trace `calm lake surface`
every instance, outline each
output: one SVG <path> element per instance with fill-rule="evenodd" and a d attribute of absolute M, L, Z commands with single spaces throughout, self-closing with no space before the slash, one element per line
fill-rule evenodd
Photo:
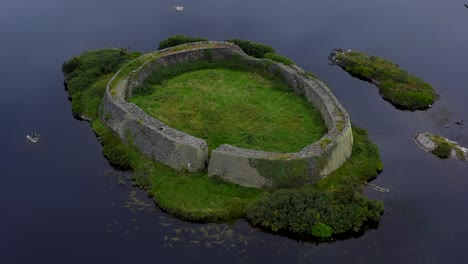
<path fill-rule="evenodd" d="M 0 176 L 0 263 L 156 263 L 177 262 L 200 263 L 376 263 L 468 263 L 468 162 L 438 159 L 418 149 L 411 140 L 414 134 L 427 131 L 442 134 L 468 147 L 468 52 L 468 9 L 463 6 L 466 0 L 331 0 L 325 1 L 285 0 L 198 0 L 125 0 L 1 0 L 0 5 L 0 70 L 1 74 L 0 119 Z M 156 49 L 158 42 L 174 34 L 185 34 L 217 40 L 240 38 L 266 43 L 272 46 L 281 54 L 293 59 L 303 68 L 314 72 L 326 82 L 347 109 L 356 125 L 366 129 L 380 149 L 385 168 L 374 183 L 390 189 L 390 193 L 384 195 L 365 188 L 365 195 L 385 202 L 386 210 L 378 228 L 368 231 L 359 237 L 327 244 L 306 243 L 258 231 L 242 221 L 230 224 L 190 224 L 174 218 L 158 210 L 144 192 L 128 183 L 122 187 L 116 183 L 127 176 L 113 170 L 103 156 L 101 146 L 87 123 L 73 118 L 60 70 L 62 62 L 87 50 L 109 47 L 128 47 L 146 52 Z M 327 56 L 333 48 L 356 49 L 387 58 L 432 84 L 441 97 L 431 110 L 411 112 L 397 110 L 380 98 L 376 87 L 352 77 L 338 67 L 328 65 Z M 42 135 L 38 144 L 32 144 L 24 138 L 32 130 Z M 173 5 L 184 5 L 185 11 L 173 11 Z M 454 121 L 465 119 L 465 128 L 458 127 Z"/>

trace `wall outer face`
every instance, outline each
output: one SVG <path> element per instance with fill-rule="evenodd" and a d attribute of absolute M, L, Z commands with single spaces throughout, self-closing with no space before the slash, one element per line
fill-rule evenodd
<path fill-rule="evenodd" d="M 208 163 L 208 148 L 205 141 L 171 128 L 156 119 L 149 116 L 134 104 L 125 101 L 131 95 L 134 88 L 142 84 L 146 78 L 161 67 L 166 67 L 180 63 L 205 59 L 206 50 L 210 50 L 210 59 L 217 60 L 238 56 L 247 63 L 257 65 L 268 63 L 271 72 L 280 75 L 299 96 L 303 96 L 321 112 L 329 132 L 318 141 L 294 153 L 278 153 L 243 149 L 225 144 L 212 151 L 208 167 L 208 175 L 222 178 L 223 180 L 248 187 L 265 188 L 291 187 L 316 182 L 342 165 L 351 154 L 353 138 L 349 117 L 347 113 L 325 84 L 308 76 L 303 70 L 296 66 L 288 66 L 263 59 L 256 59 L 247 55 L 235 44 L 224 42 L 198 42 L 174 47 L 148 54 L 136 59 L 142 62 L 140 67 L 118 80 L 120 70 L 109 83 L 100 110 L 101 120 L 122 139 L 138 148 L 145 155 L 179 170 L 186 169 L 193 172 L 204 169 Z"/>

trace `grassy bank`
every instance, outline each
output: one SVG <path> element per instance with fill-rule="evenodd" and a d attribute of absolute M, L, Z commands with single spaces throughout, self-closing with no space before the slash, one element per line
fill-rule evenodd
<path fill-rule="evenodd" d="M 209 147 L 213 149 L 225 143 L 245 148 L 279 152 L 295 152 L 316 141 L 326 134 L 327 130 L 320 113 L 315 109 L 304 99 L 289 91 L 287 84 L 278 79 L 268 79 L 258 74 L 242 71 L 236 71 L 225 69 L 208 69 L 185 73 L 168 80 L 161 85 L 155 85 L 150 95 L 135 95 L 130 100 L 148 113 L 170 126 L 200 138 L 206 139 Z"/>
<path fill-rule="evenodd" d="M 87 85 L 82 85 L 77 78 L 85 78 L 88 71 L 94 72 L 108 62 L 106 54 L 110 53 L 121 58 L 114 71 L 137 55 L 109 50 L 100 50 L 85 53 L 66 62 L 63 67 L 74 113 L 78 115 L 86 114 L 91 120 L 92 129 L 100 136 L 104 154 L 110 162 L 124 169 L 134 170 L 135 184 L 143 186 L 161 208 L 174 215 L 186 220 L 200 222 L 228 221 L 246 216 L 252 223 L 271 230 L 286 230 L 293 234 L 326 238 L 341 233 L 345 230 L 357 230 L 363 227 L 364 222 L 377 220 L 382 210 L 381 203 L 363 197 L 358 187 L 362 185 L 363 181 L 375 177 L 381 165 L 377 147 L 368 140 L 365 131 L 354 129 L 355 145 L 351 159 L 325 180 L 314 186 L 308 186 L 295 190 L 268 191 L 242 187 L 207 177 L 205 173 L 194 174 L 176 171 L 160 163 L 148 159 L 131 146 L 124 144 L 102 124 L 97 115 L 97 109 L 104 93 L 106 84 L 112 76 L 112 72 L 102 71 L 98 74 L 92 75 L 92 79 L 86 81 Z M 293 202 L 295 206 L 282 207 L 284 199 Z M 313 210 L 314 220 L 309 220 L 310 210 Z M 308 214 L 301 213 L 304 209 Z M 294 201 L 300 201 L 297 205 Z"/>
<path fill-rule="evenodd" d="M 336 63 L 344 68 L 348 72 L 358 77 L 374 82 L 379 88 L 380 94 L 387 100 L 397 107 L 408 110 L 427 109 L 436 101 L 437 95 L 431 86 L 419 78 L 412 75 L 400 68 L 395 64 L 387 60 L 374 56 L 370 56 L 364 53 L 356 51 L 351 51 L 347 52 L 338 52 L 336 55 Z"/>

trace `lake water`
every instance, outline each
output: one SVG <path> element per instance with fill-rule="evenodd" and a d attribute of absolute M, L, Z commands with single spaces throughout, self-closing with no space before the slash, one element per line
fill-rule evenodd
<path fill-rule="evenodd" d="M 427 131 L 442 134 L 468 147 L 468 127 L 462 129 L 453 123 L 461 118 L 468 122 L 468 76 L 467 72 L 468 22 L 468 9 L 463 6 L 465 0 L 356 0 L 352 1 L 204 0 L 195 1 L 177 0 L 99 0 L 1 0 L 0 5 L 0 86 L 2 93 L 0 97 L 0 147 L 0 263 L 124 263 L 151 262 L 228 263 L 232 262 L 311 263 L 467 263 L 466 246 L 468 242 L 468 162 L 438 159 L 418 149 L 411 140 L 414 134 Z M 303 68 L 314 72 L 326 82 L 347 109 L 354 123 L 368 130 L 372 139 L 379 146 L 385 169 L 373 183 L 391 189 L 389 194 L 381 194 L 365 188 L 365 195 L 385 202 L 386 210 L 378 228 L 365 232 L 361 237 L 325 244 L 306 243 L 258 231 L 242 221 L 230 224 L 191 224 L 176 219 L 158 210 L 145 193 L 127 182 L 126 186 L 119 186 L 113 171 L 102 154 L 101 146 L 87 123 L 73 118 L 60 70 L 62 62 L 86 50 L 116 46 L 147 52 L 156 49 L 158 42 L 174 34 L 185 34 L 217 40 L 240 38 L 266 43 L 272 46 L 281 54 L 293 59 Z M 327 56 L 333 48 L 356 49 L 387 58 L 432 84 L 442 98 L 428 111 L 407 112 L 397 110 L 379 96 L 376 87 L 352 77 L 338 67 L 328 65 Z M 32 130 L 42 135 L 38 144 L 32 144 L 24 138 Z M 181 12 L 173 11 L 174 5 L 182 5 L 186 8 Z"/>

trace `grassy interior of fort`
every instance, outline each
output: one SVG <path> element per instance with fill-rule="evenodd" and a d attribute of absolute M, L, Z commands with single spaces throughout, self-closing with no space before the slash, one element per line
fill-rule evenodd
<path fill-rule="evenodd" d="M 356 51 L 350 51 L 348 52 L 339 52 L 336 56 L 337 63 L 341 66 L 348 72 L 361 78 L 372 81 L 378 85 L 380 94 L 387 100 L 396 106 L 400 108 L 409 110 L 426 109 L 432 105 L 437 98 L 437 95 L 431 86 L 421 79 L 410 74 L 395 64 L 387 60 L 374 56 L 370 56 L 364 53 Z"/>
<path fill-rule="evenodd" d="M 207 177 L 206 172 L 192 173 L 177 171 L 144 156 L 133 147 L 124 143 L 101 122 L 98 115 L 98 108 L 106 89 L 106 85 L 120 67 L 140 54 L 129 53 L 116 49 L 108 49 L 87 52 L 64 63 L 62 69 L 65 76 L 68 91 L 72 99 L 72 111 L 78 115 L 86 115 L 91 121 L 91 126 L 100 139 L 103 146 L 103 151 L 109 162 L 123 170 L 133 170 L 135 179 L 135 184 L 144 187 L 162 209 L 182 219 L 195 222 L 211 222 L 228 221 L 244 217 L 253 224 L 272 231 L 284 232 L 302 237 L 327 239 L 335 235 L 362 230 L 368 221 L 378 221 L 383 210 L 383 204 L 379 201 L 370 200 L 363 196 L 360 188 L 365 182 L 374 178 L 382 168 L 378 149 L 368 138 L 364 130 L 353 128 L 354 144 L 352 156 L 344 165 L 314 186 L 305 186 L 297 189 L 273 190 L 254 189 L 226 183 L 218 179 Z M 243 78 L 259 78 L 254 75 L 244 73 Z M 189 75 L 182 75 L 186 83 L 190 82 Z M 191 73 L 194 74 L 209 74 L 209 71 Z M 218 70 L 216 74 L 221 74 L 225 70 Z M 310 119 L 310 111 L 305 116 Z M 226 74 L 235 74 L 227 70 Z M 263 79 L 257 83 L 267 82 Z"/>
<path fill-rule="evenodd" d="M 243 148 L 279 152 L 295 152 L 316 141 L 326 134 L 327 130 L 320 113 L 315 109 L 303 98 L 290 91 L 287 84 L 277 79 L 267 78 L 255 73 L 225 69 L 206 69 L 181 74 L 158 85 L 154 85 L 151 94 L 145 95 L 135 95 L 129 100 L 141 108 L 147 113 L 173 128 L 206 140 L 210 149 L 214 149 L 223 144 L 229 144 Z"/>

